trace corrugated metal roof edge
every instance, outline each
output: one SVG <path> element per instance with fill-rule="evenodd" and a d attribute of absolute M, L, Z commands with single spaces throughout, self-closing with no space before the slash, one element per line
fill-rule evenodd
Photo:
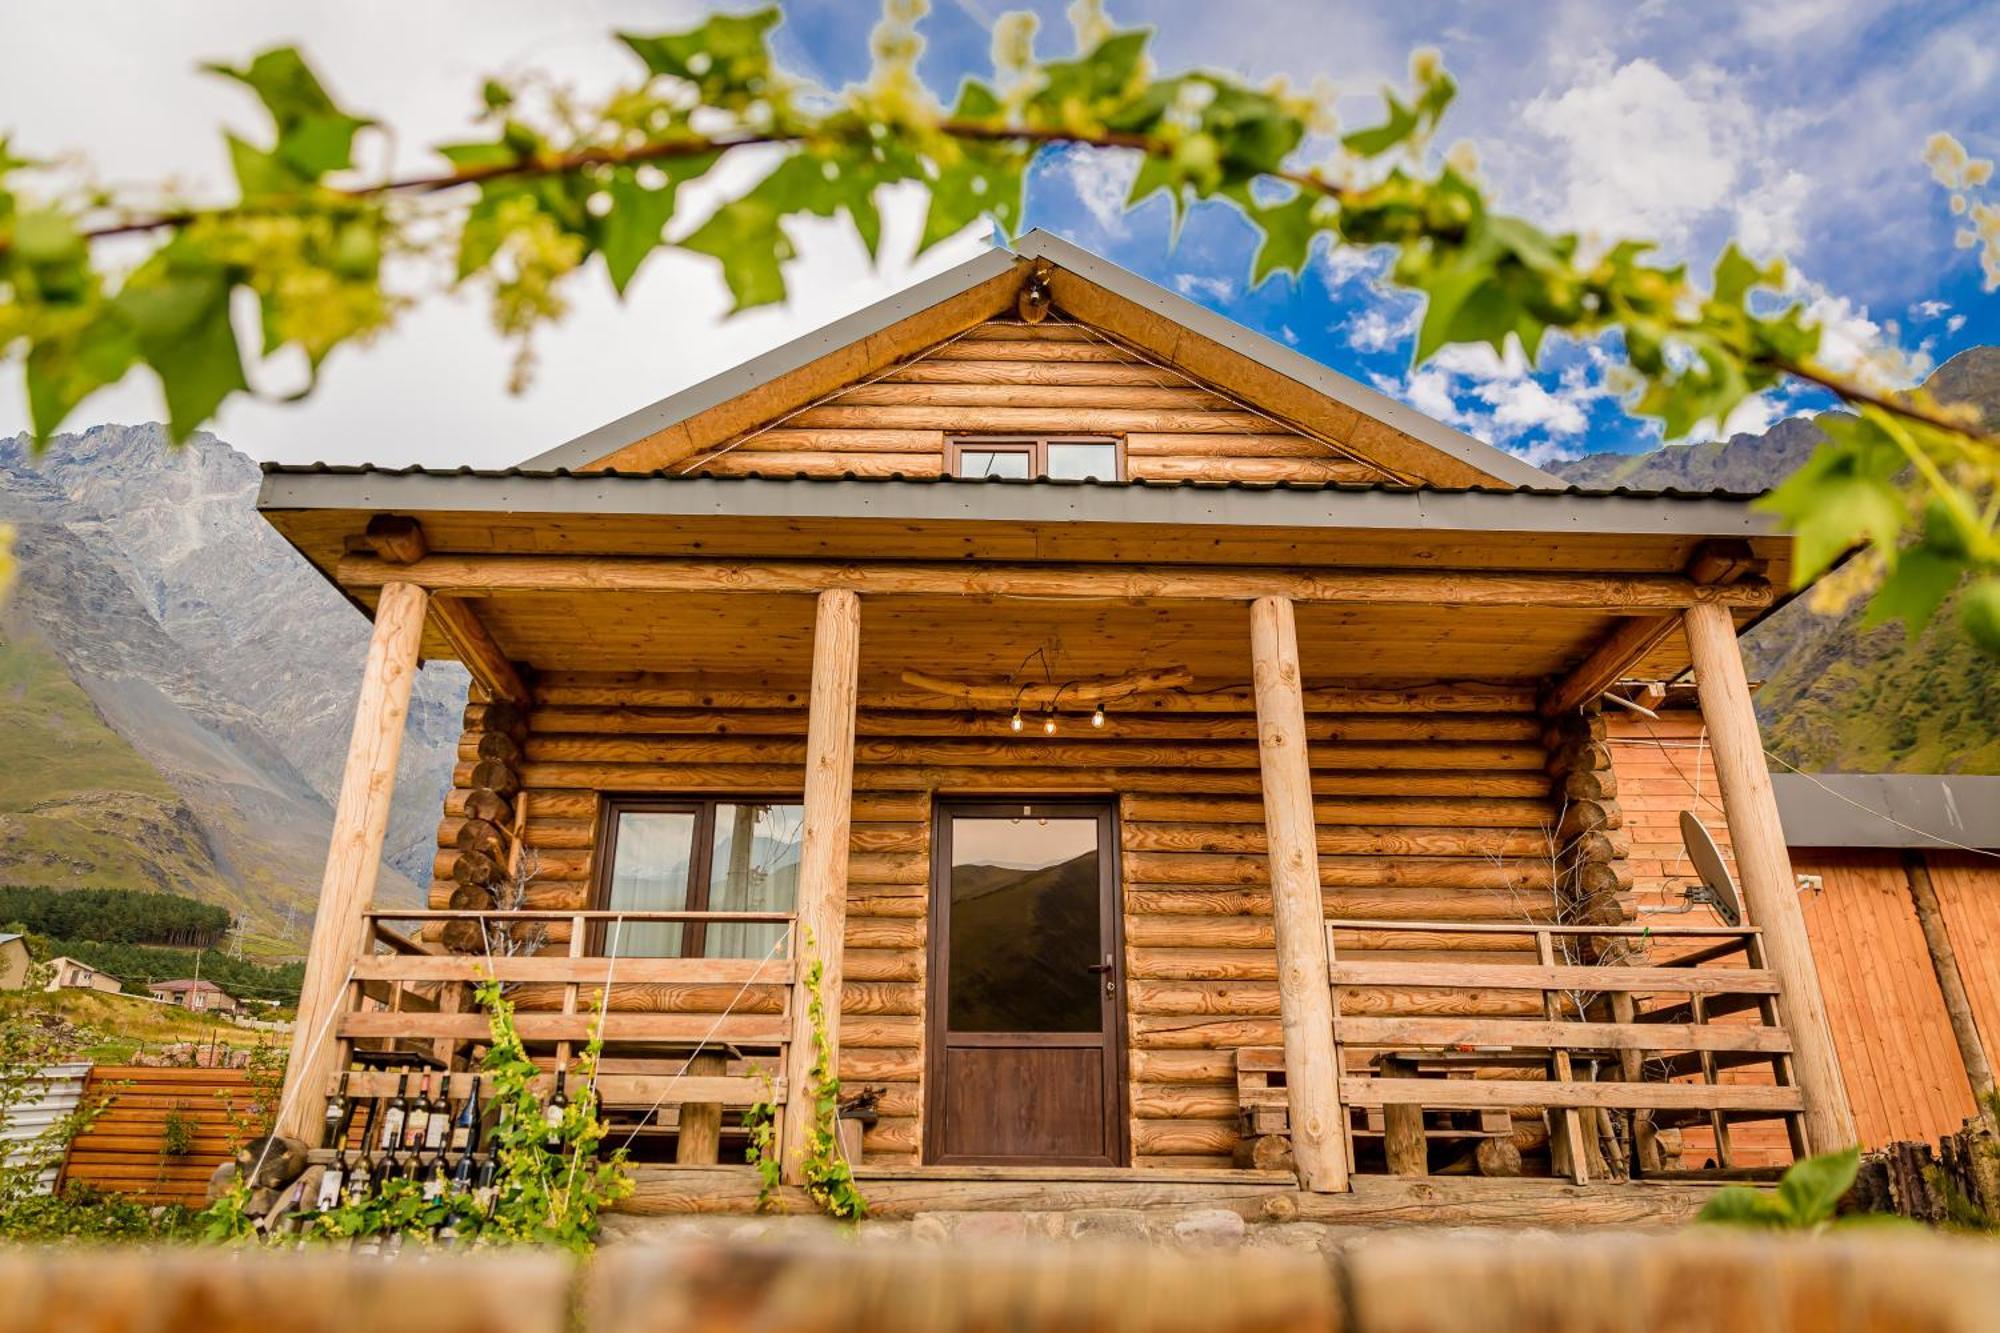
<path fill-rule="evenodd" d="M 1239 480 L 1137 479 L 1118 481 L 891 475 L 866 475 L 850 472 L 832 475 L 791 472 L 750 472 L 726 477 L 700 473 L 675 473 L 663 469 L 648 471 L 537 469 L 515 466 L 503 469 L 438 468 L 415 465 L 388 467 L 371 464 L 285 464 L 265 462 L 260 467 L 266 476 L 410 476 L 441 479 L 618 481 L 723 482 L 794 482 L 815 485 L 831 484 L 984 486 L 1261 492 L 1266 491 L 1332 492 L 1356 494 L 1534 496 L 1597 499 L 1753 502 L 1768 492 L 1739 492 L 1720 488 L 1704 490 L 1613 488 L 1513 486 L 1446 486 L 1419 484 L 1291 481 L 1253 482 Z"/>
<path fill-rule="evenodd" d="M 2000 775 L 1777 773 L 1771 779 L 1788 845 L 1795 848 L 1890 848 L 1949 850 L 1954 846 L 2000 850 Z"/>

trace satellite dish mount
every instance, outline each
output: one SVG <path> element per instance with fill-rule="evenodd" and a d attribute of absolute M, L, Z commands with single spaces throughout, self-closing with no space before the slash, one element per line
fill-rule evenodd
<path fill-rule="evenodd" d="M 1714 838 L 1692 811 L 1682 811 L 1679 818 L 1684 847 L 1698 877 L 1697 882 L 1684 887 L 1678 905 L 1640 909 L 1649 912 L 1675 914 L 1691 911 L 1696 905 L 1707 906 L 1723 924 L 1732 927 L 1741 926 L 1743 918 L 1740 895 Z"/>

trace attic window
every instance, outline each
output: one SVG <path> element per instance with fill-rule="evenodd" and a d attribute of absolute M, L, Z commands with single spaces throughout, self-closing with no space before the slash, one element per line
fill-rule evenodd
<path fill-rule="evenodd" d="M 952 476 L 967 478 L 1001 477 L 1005 478 L 1119 481 L 1124 479 L 1124 453 L 1121 441 L 1114 438 L 1081 436 L 1007 436 L 954 436 L 948 440 L 948 459 Z"/>

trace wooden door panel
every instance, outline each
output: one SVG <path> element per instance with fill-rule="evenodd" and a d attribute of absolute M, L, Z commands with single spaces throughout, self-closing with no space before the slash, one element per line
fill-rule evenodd
<path fill-rule="evenodd" d="M 940 1156 L 959 1162 L 1063 1164 L 1101 1163 L 1113 1157 L 1104 1092 L 1104 1053 L 1102 1047 L 948 1047 L 939 1092 L 943 1131 Z"/>
<path fill-rule="evenodd" d="M 1120 921 L 1114 808 L 1104 800 L 939 802 L 932 890 L 931 966 L 929 971 L 926 1160 L 975 1164 L 1118 1165 L 1126 1159 Z"/>

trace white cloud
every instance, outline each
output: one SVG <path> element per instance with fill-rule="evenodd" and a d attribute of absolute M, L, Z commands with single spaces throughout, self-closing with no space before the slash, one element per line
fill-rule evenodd
<path fill-rule="evenodd" d="M 1182 273 L 1175 277 L 1174 286 L 1183 295 L 1193 299 L 1220 302 L 1230 300 L 1236 293 L 1236 283 L 1227 277 Z"/>
<path fill-rule="evenodd" d="M 1518 344 L 1510 339 L 1503 354 L 1484 344 L 1450 345 L 1402 379 L 1384 375 L 1372 376 L 1376 386 L 1428 415 L 1536 461 L 1572 456 L 1589 432 L 1591 407 L 1609 394 L 1602 384 L 1602 371 L 1609 361 L 1594 345 L 1556 372 L 1532 370 Z"/>
<path fill-rule="evenodd" d="M 1137 154 L 1121 151 L 1075 149 L 1061 154 L 1056 170 L 1067 180 L 1078 199 L 1105 235 L 1115 237 L 1127 235 L 1126 204 L 1138 166 Z"/>
<path fill-rule="evenodd" d="M 1949 302 L 1937 299 L 1931 299 L 1918 302 L 1909 307 L 1909 312 L 1914 319 L 1921 321 L 1935 320 L 1947 314 L 1953 308 Z"/>
<path fill-rule="evenodd" d="M 1386 300 L 1370 306 L 1350 316 L 1336 327 L 1343 331 L 1350 347 L 1363 353 L 1381 353 L 1395 349 L 1412 337 L 1418 328 L 1422 306 L 1413 302 L 1403 303 L 1404 308 L 1399 311 Z"/>
<path fill-rule="evenodd" d="M 1755 108 L 1740 90 L 1737 81 L 1714 66 L 1698 64 L 1678 77 L 1649 56 L 1617 63 L 1605 57 L 1584 64 L 1576 81 L 1560 92 L 1543 91 L 1521 108 L 1521 123 L 1550 142 L 1540 152 L 1512 157 L 1516 172 L 1529 169 L 1529 192 L 1547 216 L 1600 242 L 1631 236 L 1653 238 L 1675 251 L 1687 248 L 1698 225 L 1720 218 L 1731 221 L 1754 252 L 1795 251 L 1801 240 L 1801 214 L 1812 196 L 1812 183 L 1804 174 L 1787 168 L 1769 146 L 1789 118 Z"/>
<path fill-rule="evenodd" d="M 1967 316 L 1960 314 L 1953 314 L 1946 322 L 1947 333 L 1955 334 L 1961 330 L 1967 322 Z"/>

